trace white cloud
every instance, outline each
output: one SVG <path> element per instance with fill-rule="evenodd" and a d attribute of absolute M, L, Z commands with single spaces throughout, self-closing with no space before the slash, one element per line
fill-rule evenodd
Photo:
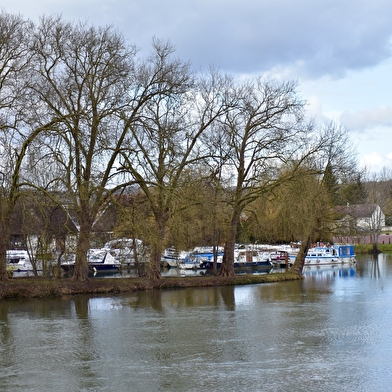
<path fill-rule="evenodd" d="M 274 68 L 280 69 L 291 68 L 295 74 L 315 78 L 325 75 L 342 78 L 351 69 L 361 69 L 377 64 L 391 55 L 392 26 L 390 19 L 392 4 L 389 0 L 375 0 L 371 2 L 348 0 L 343 1 L 319 0 L 315 1 L 303 0 L 290 1 L 284 0 L 221 0 L 192 2 L 181 0 L 146 0 L 140 3 L 126 0 L 39 0 L 32 2 L 28 0 L 2 0 L 3 9 L 21 13 L 27 17 L 36 17 L 43 14 L 62 13 L 66 19 L 86 19 L 99 24 L 115 24 L 134 44 L 148 51 L 152 36 L 171 41 L 177 48 L 180 57 L 204 68 L 212 64 L 230 73 L 262 73 Z"/>
<path fill-rule="evenodd" d="M 388 154 L 384 154 L 374 151 L 369 153 L 362 156 L 359 163 L 361 168 L 366 168 L 368 172 L 373 173 L 378 173 L 382 171 L 382 170 L 386 168 L 392 170 L 392 153 Z"/>
<path fill-rule="evenodd" d="M 307 99 L 307 105 L 306 107 L 308 116 L 311 118 L 314 118 L 321 122 L 326 122 L 328 119 L 323 112 L 323 107 L 321 99 L 317 96 L 313 96 Z"/>
<path fill-rule="evenodd" d="M 152 37 L 168 40 L 176 47 L 178 57 L 186 61 L 190 60 L 195 69 L 206 69 L 212 64 L 223 71 L 239 75 L 262 74 L 284 80 L 298 80 L 301 97 L 308 101 L 308 114 L 320 121 L 338 120 L 351 131 L 355 142 L 359 147 L 361 161 L 372 167 L 392 166 L 392 162 L 389 141 L 392 117 L 390 75 L 392 67 L 392 2 L 388 0 L 359 1 L 355 0 L 262 0 L 200 0 L 193 2 L 181 0 L 147 0 L 141 1 L 112 0 L 1 0 L 2 10 L 23 15 L 34 20 L 43 15 L 62 14 L 65 20 L 87 20 L 95 25 L 114 25 L 130 42 L 140 48 L 142 55 L 150 53 Z"/>
<path fill-rule="evenodd" d="M 383 105 L 378 107 L 360 111 L 353 113 L 345 111 L 341 114 L 340 118 L 342 123 L 352 130 L 358 132 L 374 128 L 381 127 L 392 127 L 392 107 L 390 106 Z"/>

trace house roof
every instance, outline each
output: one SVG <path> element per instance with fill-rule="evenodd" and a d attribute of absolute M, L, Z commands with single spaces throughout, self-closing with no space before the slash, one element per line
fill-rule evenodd
<path fill-rule="evenodd" d="M 342 216 L 349 215 L 356 219 L 363 218 L 371 218 L 376 208 L 378 207 L 377 204 L 355 204 L 351 205 L 349 204 L 345 206 L 337 206 L 336 209 L 336 213 Z"/>

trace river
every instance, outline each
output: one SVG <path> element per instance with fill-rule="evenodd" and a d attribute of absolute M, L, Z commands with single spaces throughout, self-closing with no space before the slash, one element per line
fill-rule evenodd
<path fill-rule="evenodd" d="M 377 259 L 361 256 L 354 267 L 334 268 L 305 271 L 305 277 L 302 281 L 231 287 L 199 288 L 142 292 L 116 296 L 95 297 L 83 295 L 65 298 L 1 301 L 0 306 L 0 391 L 273 391 L 391 391 L 392 367 L 392 255 L 379 255 Z"/>

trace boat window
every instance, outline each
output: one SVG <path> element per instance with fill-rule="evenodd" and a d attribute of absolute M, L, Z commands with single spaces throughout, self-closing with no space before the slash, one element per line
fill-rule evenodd
<path fill-rule="evenodd" d="M 11 264 L 15 264 L 19 263 L 20 259 L 18 258 L 14 258 L 10 259 L 7 259 L 7 263 Z"/>

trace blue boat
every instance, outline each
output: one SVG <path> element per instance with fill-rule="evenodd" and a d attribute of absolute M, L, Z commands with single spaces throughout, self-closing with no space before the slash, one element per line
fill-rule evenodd
<path fill-rule="evenodd" d="M 353 245 L 330 245 L 328 246 L 316 246 L 309 249 L 306 256 L 304 265 L 329 265 L 349 263 L 356 263 L 356 257 Z M 290 262 L 294 262 L 298 254 L 290 254 L 289 256 Z"/>
<path fill-rule="evenodd" d="M 178 266 L 181 269 L 204 269 L 213 268 L 214 256 L 213 247 L 197 247 L 184 258 L 183 262 L 179 263 Z M 223 255 L 223 248 L 218 246 L 217 253 L 217 265 L 220 265 L 222 263 Z"/>

